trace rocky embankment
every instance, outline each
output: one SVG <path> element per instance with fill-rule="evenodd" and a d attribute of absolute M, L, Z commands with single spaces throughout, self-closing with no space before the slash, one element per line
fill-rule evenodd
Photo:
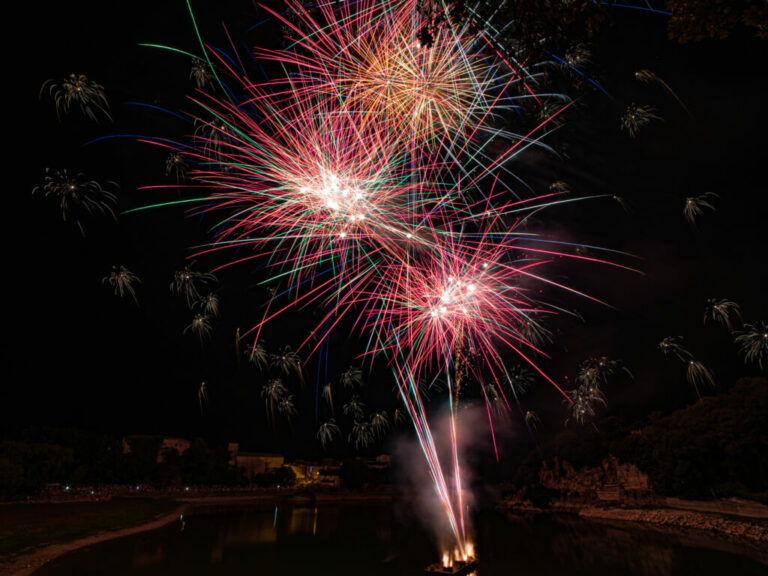
<path fill-rule="evenodd" d="M 578 515 L 585 518 L 645 523 L 660 527 L 708 531 L 713 534 L 726 536 L 730 538 L 749 541 L 759 545 L 768 545 L 768 525 L 715 514 L 665 508 L 645 509 L 588 507 L 578 510 Z"/>
<path fill-rule="evenodd" d="M 556 458 L 550 463 L 543 465 L 539 471 L 538 498 L 534 489 L 533 503 L 524 491 L 510 494 L 499 503 L 499 510 L 515 514 L 533 514 L 545 512 L 552 514 L 572 514 L 588 519 L 640 523 L 662 529 L 674 529 L 679 532 L 688 530 L 699 531 L 720 538 L 752 544 L 765 549 L 768 544 L 768 506 L 752 501 L 735 498 L 710 501 L 695 501 L 661 497 L 653 493 L 648 477 L 633 465 L 620 462 L 617 458 L 610 456 L 597 466 L 577 468 Z"/>

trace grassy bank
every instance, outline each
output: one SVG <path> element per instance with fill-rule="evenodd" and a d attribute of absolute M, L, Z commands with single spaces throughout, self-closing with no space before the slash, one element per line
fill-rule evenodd
<path fill-rule="evenodd" d="M 178 502 L 168 499 L 130 498 L 114 499 L 102 502 L 79 502 L 0 505 L 0 564 L 11 556 L 32 551 L 46 545 L 66 542 L 108 530 L 114 530 L 138 525 L 149 521 L 159 515 L 168 513 L 178 506 Z"/>

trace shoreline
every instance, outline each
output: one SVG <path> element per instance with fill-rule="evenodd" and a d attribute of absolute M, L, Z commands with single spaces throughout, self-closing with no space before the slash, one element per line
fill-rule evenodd
<path fill-rule="evenodd" d="M 755 558 L 768 566 L 768 525 L 749 522 L 719 513 L 706 513 L 670 508 L 655 508 L 649 509 L 584 507 L 576 514 L 579 519 L 625 526 L 630 526 L 677 536 L 683 541 L 689 539 L 695 542 L 707 542 L 709 548 L 715 548 L 743 554 Z"/>
<path fill-rule="evenodd" d="M 638 524 L 648 524 L 662 527 L 694 530 L 720 536 L 724 536 L 737 540 L 741 540 L 768 547 L 768 526 L 745 521 L 715 513 L 706 513 L 669 508 L 640 509 L 636 508 L 608 508 L 586 507 L 578 511 L 578 516 L 587 519 L 613 520 Z"/>
<path fill-rule="evenodd" d="M 45 545 L 40 548 L 12 557 L 8 563 L 0 563 L 0 576 L 29 576 L 46 564 L 65 554 L 90 546 L 115 539 L 134 535 L 162 528 L 178 520 L 180 515 L 190 511 L 202 513 L 213 512 L 239 505 L 272 503 L 278 501 L 292 503 L 299 505 L 313 503 L 320 505 L 348 503 L 353 504 L 381 503 L 390 502 L 395 496 L 395 491 L 357 492 L 322 492 L 314 494 L 314 500 L 310 499 L 308 494 L 300 491 L 287 491 L 248 494 L 196 496 L 176 499 L 180 504 L 174 511 L 138 525 L 100 532 L 70 541 Z"/>
<path fill-rule="evenodd" d="M 63 555 L 85 547 L 97 544 L 114 539 L 125 537 L 161 528 L 170 524 L 178 519 L 180 515 L 186 511 L 189 506 L 185 504 L 177 507 L 174 511 L 139 525 L 112 530 L 99 532 L 95 534 L 67 542 L 47 545 L 28 553 L 19 555 L 6 564 L 0 564 L 0 576 L 29 576 L 46 564 Z"/>
<path fill-rule="evenodd" d="M 545 510 L 537 507 L 528 502 L 505 499 L 498 502 L 497 510 L 509 516 L 528 516 L 544 515 L 554 518 L 575 518 L 585 521 L 606 523 L 659 532 L 693 540 L 706 547 L 715 548 L 727 547 L 731 552 L 744 554 L 757 559 L 764 564 L 768 564 L 768 517 L 748 514 L 741 515 L 715 510 L 698 510 L 693 507 L 699 503 L 680 500 L 681 506 L 617 507 L 603 507 L 584 504 L 580 505 L 556 503 Z"/>

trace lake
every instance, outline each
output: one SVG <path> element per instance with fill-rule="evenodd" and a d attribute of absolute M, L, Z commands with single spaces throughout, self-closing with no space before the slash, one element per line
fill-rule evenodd
<path fill-rule="evenodd" d="M 414 515 L 413 507 L 403 504 L 337 504 L 314 507 L 282 504 L 191 513 L 184 517 L 184 528 L 179 522 L 162 529 L 85 548 L 59 558 L 35 572 L 35 576 L 141 576 L 264 575 L 287 576 L 332 575 L 336 576 L 421 575 L 426 566 L 439 558 L 438 548 L 429 533 Z M 694 535 L 672 535 L 622 526 L 540 516 L 528 519 L 509 518 L 494 512 L 478 513 L 474 519 L 476 544 L 481 565 L 476 576 L 566 576 L 668 576 L 677 575 L 716 576 L 768 575 L 768 566 L 754 559 L 736 553 L 739 549 Z"/>

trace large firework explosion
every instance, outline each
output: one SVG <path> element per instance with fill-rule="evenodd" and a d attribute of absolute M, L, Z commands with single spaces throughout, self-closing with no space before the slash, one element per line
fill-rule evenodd
<path fill-rule="evenodd" d="M 201 43 L 204 56 L 194 62 L 207 62 L 224 98 L 200 82 L 193 100 L 199 107 L 196 136 L 188 143 L 174 145 L 155 139 L 189 168 L 187 175 L 204 194 L 181 202 L 201 202 L 196 212 L 217 215 L 213 241 L 194 255 L 250 247 L 253 253 L 220 264 L 219 268 L 251 259 L 267 263 L 271 282 L 278 285 L 262 319 L 237 340 L 252 332 L 255 351 L 263 325 L 297 305 L 320 304 L 327 313 L 302 348 L 313 353 L 343 317 L 351 317 L 370 344 L 362 355 L 384 358 L 391 366 L 401 398 L 414 426 L 461 556 L 468 550 L 457 416 L 465 379 L 480 383 L 493 435 L 491 403 L 508 405 L 506 354 L 515 354 L 557 388 L 570 403 L 572 399 L 537 366 L 541 317 L 559 312 L 559 308 L 537 300 L 533 286 L 545 284 L 588 297 L 545 277 L 542 267 L 561 256 L 600 262 L 604 260 L 563 252 L 520 230 L 527 216 L 555 203 L 574 201 L 558 189 L 541 196 L 510 194 L 509 162 L 519 150 L 538 144 L 542 130 L 560 111 L 519 117 L 519 130 L 507 131 L 498 121 L 509 109 L 542 105 L 534 90 L 537 75 L 500 53 L 488 28 L 459 24 L 442 4 L 411 1 L 322 2 L 311 9 L 290 1 L 282 14 L 269 10 L 289 36 L 282 50 L 256 50 L 257 58 L 284 66 L 284 76 L 259 83 L 250 80 L 244 68 L 216 49 Z M 417 382 L 440 375 L 447 382 L 450 416 L 451 473 L 444 472 Z M 201 329 L 189 328 L 204 337 L 208 318 L 199 314 Z M 232 86 L 238 86 L 243 96 L 236 98 Z"/>

